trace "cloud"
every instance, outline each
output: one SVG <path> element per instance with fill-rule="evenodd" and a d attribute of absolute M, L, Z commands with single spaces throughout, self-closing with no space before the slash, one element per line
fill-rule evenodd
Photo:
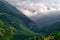
<path fill-rule="evenodd" d="M 55 1 L 51 0 L 50 2 L 49 0 L 45 0 L 45 3 L 44 0 L 41 0 L 38 2 L 35 3 L 34 0 L 32 1 L 32 0 L 30 0 L 28 1 L 28 0 L 26 0 L 24 1 L 24 0 L 9 0 L 9 1 L 7 0 L 10 4 L 14 5 L 18 10 L 22 11 L 23 13 L 29 17 L 37 16 L 38 14 L 40 17 L 41 15 L 46 15 L 46 14 L 49 14 L 49 12 L 60 11 L 60 4 Z M 31 1 L 30 3 L 29 1 Z M 35 0 L 36 1 L 36 0 Z M 41 1 L 41 2 L 40 1 Z M 50 3 L 50 4 L 49 4 Z"/>
<path fill-rule="evenodd" d="M 60 11 L 60 7 L 58 7 L 57 10 Z"/>
<path fill-rule="evenodd" d="M 51 13 L 48 12 L 60 11 L 60 9 L 59 5 L 56 5 L 56 7 L 47 7 L 49 6 L 45 4 L 40 2 L 38 3 L 33 3 L 25 2 L 21 2 L 23 3 L 18 3 L 18 7 L 23 13 L 29 17 L 33 17 L 46 15 Z M 22 7 L 22 8 L 21 9 L 21 7 Z"/>
<path fill-rule="evenodd" d="M 29 17 L 35 16 L 36 14 L 36 12 L 32 12 L 26 9 L 22 9 L 18 8 L 17 9 L 23 12 L 23 14 Z"/>

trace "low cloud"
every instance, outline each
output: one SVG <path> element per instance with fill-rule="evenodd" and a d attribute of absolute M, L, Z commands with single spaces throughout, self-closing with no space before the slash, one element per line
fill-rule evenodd
<path fill-rule="evenodd" d="M 29 17 L 34 17 L 32 16 L 40 15 L 38 16 L 49 14 L 48 12 L 60 11 L 60 4 L 58 4 L 52 3 L 55 5 L 51 6 L 49 3 L 50 6 L 47 5 L 45 1 L 45 3 L 41 2 L 39 2 L 35 3 L 35 2 L 23 1 L 21 3 L 21 0 L 8 0 L 10 1 L 7 0 L 10 4 L 14 5 L 17 9 L 23 12 L 23 13 Z M 53 0 L 51 0 L 51 1 L 52 1 Z M 47 3 L 48 3 L 48 2 L 47 1 Z M 55 7 L 54 8 L 54 6 L 55 6 Z"/>
<path fill-rule="evenodd" d="M 22 2 L 23 3 L 19 3 L 17 8 L 21 9 L 21 11 L 26 15 L 31 17 L 32 15 L 32 17 L 40 14 L 40 15 L 44 14 L 42 15 L 48 14 L 48 12 L 60 11 L 60 7 L 48 7 L 46 4 L 42 3 L 34 3 Z M 20 6 L 20 4 L 21 4 L 21 5 Z M 21 8 L 21 7 L 22 7 L 23 8 Z"/>

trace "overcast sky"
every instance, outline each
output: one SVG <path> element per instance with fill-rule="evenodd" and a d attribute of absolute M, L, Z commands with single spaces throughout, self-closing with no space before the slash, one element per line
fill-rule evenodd
<path fill-rule="evenodd" d="M 23 12 L 23 13 L 29 17 L 30 17 L 43 16 L 49 14 L 49 12 L 51 12 L 60 11 L 60 0 L 5 0 L 14 6 L 19 10 Z"/>

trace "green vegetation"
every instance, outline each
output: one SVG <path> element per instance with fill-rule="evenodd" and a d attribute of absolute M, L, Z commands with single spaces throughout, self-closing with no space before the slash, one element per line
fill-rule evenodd
<path fill-rule="evenodd" d="M 33 33 L 32 33 L 26 29 L 26 31 L 24 31 L 25 29 L 24 30 L 21 28 L 23 30 L 19 30 L 10 25 L 5 24 L 1 19 L 0 21 L 0 40 L 14 40 L 12 39 L 17 40 L 21 40 L 19 39 L 23 40 L 23 37 L 25 39 L 26 38 L 32 34 L 33 36 Z M 23 26 L 22 25 L 22 27 L 23 27 Z M 19 38 L 18 39 L 18 37 L 19 37 Z"/>
<path fill-rule="evenodd" d="M 45 38 L 44 39 L 44 40 L 48 39 L 46 40 L 60 40 L 60 32 L 55 32 L 57 33 L 52 33 Z"/>
<path fill-rule="evenodd" d="M 22 12 L 19 12 L 16 8 L 12 6 L 8 3 L 3 0 L 1 0 L 0 3 L 0 40 L 23 40 L 27 39 L 27 38 L 35 35 L 36 34 L 29 29 L 28 28 L 32 26 L 34 25 L 28 26 L 32 23 L 33 23 L 31 20 L 24 15 L 23 16 Z M 29 21 L 28 22 L 28 20 L 29 20 Z"/>
<path fill-rule="evenodd" d="M 27 40 L 60 40 L 60 32 L 56 32 L 58 33 L 50 33 L 50 35 L 40 36 L 40 35 L 28 38 Z"/>
<path fill-rule="evenodd" d="M 58 31 L 58 29 L 60 30 L 60 23 L 57 24 L 57 25 L 55 24 L 54 25 L 51 25 L 51 27 L 48 28 L 49 30 L 45 30 L 42 32 L 47 31 L 48 32 L 49 31 L 49 34 L 48 35 L 43 35 L 43 34 L 41 34 L 39 35 L 39 33 L 36 32 L 40 32 L 39 29 L 37 28 L 37 25 L 31 20 L 29 18 L 22 14 L 22 12 L 18 11 L 16 8 L 12 6 L 3 0 L 3 1 L 2 0 L 0 1 L 0 40 L 60 40 L 60 31 Z M 53 33 L 50 33 L 50 32 L 53 32 Z M 57 27 L 56 29 L 55 27 Z M 51 31 L 49 31 L 51 29 Z M 54 25 L 56 25 L 54 26 Z M 57 30 L 57 32 L 56 31 Z M 38 35 L 37 34 L 38 34 Z"/>

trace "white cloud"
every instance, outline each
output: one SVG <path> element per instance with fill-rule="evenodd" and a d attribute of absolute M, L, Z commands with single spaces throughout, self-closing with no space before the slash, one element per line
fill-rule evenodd
<path fill-rule="evenodd" d="M 55 8 L 50 8 L 49 12 L 50 11 L 57 11 L 57 9 Z"/>
<path fill-rule="evenodd" d="M 36 14 L 36 12 L 32 12 L 26 9 L 24 9 L 16 8 L 23 12 L 23 14 L 28 16 L 29 17 L 35 16 Z"/>
<path fill-rule="evenodd" d="M 57 10 L 60 11 L 60 7 L 58 7 Z"/>
<path fill-rule="evenodd" d="M 28 0 L 21 2 L 21 0 L 9 0 L 8 2 L 15 6 L 16 6 L 16 8 L 20 10 L 26 15 L 29 17 L 34 17 L 32 16 L 41 15 L 39 16 L 49 14 L 48 12 L 59 11 L 60 11 L 60 4 L 59 4 L 56 2 L 55 1 L 57 0 L 53 1 L 55 0 L 48 1 L 50 0 L 46 0 L 45 2 L 38 2 L 36 3 L 32 1 L 33 2 L 26 1 Z M 35 0 L 35 1 L 36 1 L 37 0 Z M 41 0 L 41 1 L 42 1 L 43 0 Z M 52 4 L 49 4 L 50 3 Z"/>
<path fill-rule="evenodd" d="M 33 17 L 39 15 L 39 16 L 42 16 L 50 13 L 49 12 L 60 11 L 60 8 L 59 5 L 56 5 L 56 7 L 48 7 L 48 5 L 45 4 L 40 2 L 39 3 L 29 3 L 29 2 L 22 2 L 22 3 L 18 3 L 19 8 L 25 15 L 27 15 L 28 17 Z M 34 12 L 32 12 L 33 10 Z M 20 7 L 20 6 L 22 6 Z M 22 7 L 22 8 L 21 8 Z M 34 10 L 35 10 L 35 11 Z"/>
<path fill-rule="evenodd" d="M 21 9 L 22 12 L 29 17 L 34 16 L 36 15 L 31 13 L 33 12 L 30 11 Z"/>

